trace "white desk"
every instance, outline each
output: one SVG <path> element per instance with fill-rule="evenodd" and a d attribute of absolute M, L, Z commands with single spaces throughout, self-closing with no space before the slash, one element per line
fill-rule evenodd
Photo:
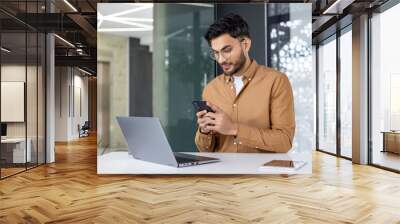
<path fill-rule="evenodd" d="M 31 145 L 32 143 L 30 138 L 27 138 L 26 143 L 27 141 L 26 153 L 25 150 L 25 138 L 7 138 L 5 139 L 1 139 L 1 144 L 4 145 L 14 145 L 14 146 L 12 150 L 13 151 L 12 156 L 13 156 L 12 163 L 25 163 L 26 158 L 27 158 L 27 162 L 31 162 Z"/>
<path fill-rule="evenodd" d="M 306 161 L 307 163 L 305 166 L 293 173 L 286 173 L 289 174 L 311 174 L 312 170 L 311 157 L 311 153 L 290 153 L 286 154 L 276 153 L 190 153 L 192 154 L 220 158 L 220 162 L 187 167 L 177 168 L 139 160 L 135 159 L 126 152 L 111 152 L 97 157 L 97 173 L 100 174 L 216 174 L 214 175 L 223 174 L 285 174 L 278 170 L 274 171 L 262 172 L 257 169 L 266 162 L 275 159 L 288 159 Z"/>

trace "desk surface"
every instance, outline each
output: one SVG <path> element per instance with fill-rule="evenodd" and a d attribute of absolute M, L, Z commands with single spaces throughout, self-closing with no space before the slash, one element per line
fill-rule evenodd
<path fill-rule="evenodd" d="M 190 153 L 192 154 L 220 158 L 220 162 L 187 167 L 177 168 L 144 161 L 135 159 L 126 152 L 112 152 L 103 155 L 99 155 L 97 159 L 97 173 L 100 174 L 311 174 L 312 170 L 311 157 L 311 153 L 237 153 Z M 304 161 L 308 163 L 300 169 L 292 173 L 282 172 L 282 170 L 276 169 L 277 170 L 260 171 L 259 168 L 262 164 L 274 159 L 288 159 Z"/>

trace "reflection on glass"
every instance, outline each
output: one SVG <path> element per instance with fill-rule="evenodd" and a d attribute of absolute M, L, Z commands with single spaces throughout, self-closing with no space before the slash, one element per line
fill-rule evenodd
<path fill-rule="evenodd" d="M 2 48 L 1 53 L 1 104 L 0 108 L 1 112 L 2 136 L 0 148 L 0 156 L 1 178 L 17 173 L 36 166 L 45 162 L 45 80 L 44 69 L 46 53 L 45 52 L 45 35 L 39 31 L 32 28 L 0 12 L 0 17 L 2 21 L 0 25 L 1 39 L 0 43 Z M 44 12 L 44 0 L 40 1 L 29 2 L 15 1 L 1 1 L 0 6 L 13 12 L 22 18 L 25 12 L 32 13 Z"/>
<path fill-rule="evenodd" d="M 372 94 L 371 98 L 372 144 L 372 163 L 397 170 L 400 170 L 400 132 L 400 107 L 399 103 L 400 87 L 400 65 L 398 61 L 398 53 L 400 50 L 400 46 L 398 43 L 399 35 L 398 30 L 393 28 L 398 26 L 398 21 L 400 21 L 400 5 L 397 5 L 382 13 L 372 16 L 372 63 L 372 78 L 371 82 Z"/>
<path fill-rule="evenodd" d="M 126 150 L 126 143 L 115 118 L 119 116 L 152 116 L 159 117 L 172 148 L 177 151 L 196 151 L 194 137 L 197 126 L 191 101 L 201 99 L 202 90 L 206 83 L 214 77 L 214 63 L 208 54 L 209 48 L 203 36 L 207 28 L 214 20 L 214 9 L 213 4 L 148 4 L 134 13 L 126 13 L 118 20 L 123 20 L 127 18 L 141 18 L 144 28 L 139 31 L 125 32 L 120 30 L 130 29 L 126 23 L 118 23 L 108 21 L 108 16 L 112 14 L 117 15 L 138 7 L 138 4 L 112 4 L 102 3 L 98 5 L 98 20 L 99 30 L 97 47 L 98 75 L 98 146 L 100 154 L 118 150 Z M 118 28 L 120 32 L 108 32 Z M 152 25 L 154 29 L 146 29 Z"/>
<path fill-rule="evenodd" d="M 268 4 L 267 22 L 266 27 L 269 32 L 269 49 L 267 55 L 269 67 L 270 66 L 286 74 L 289 78 L 291 82 L 295 99 L 296 125 L 295 137 L 292 149 L 296 151 L 308 151 L 314 148 L 314 120 L 315 78 L 312 72 L 312 57 L 311 34 L 311 4 Z"/>
<path fill-rule="evenodd" d="M 37 126 L 38 124 L 37 145 L 37 162 L 39 165 L 45 163 L 46 152 L 45 149 L 45 108 L 45 81 L 46 83 L 45 74 L 45 64 L 46 56 L 45 47 L 46 41 L 44 33 L 39 33 L 38 36 L 38 68 L 37 66 L 38 72 L 37 82 L 38 98 L 37 96 L 38 103 L 37 108 L 38 106 L 37 116 L 38 114 L 38 121 Z"/>
<path fill-rule="evenodd" d="M 37 148 L 38 144 L 37 137 L 37 108 L 38 104 L 37 100 L 37 96 L 38 66 L 37 67 L 38 57 L 37 46 L 38 38 L 37 33 L 33 32 L 28 32 L 27 35 L 27 72 L 26 76 L 27 80 L 26 85 L 27 97 L 26 101 L 27 119 L 27 148 L 28 152 L 27 157 L 29 157 L 27 161 L 27 167 L 30 168 L 37 165 Z"/>
<path fill-rule="evenodd" d="M 341 131 L 341 155 L 351 158 L 352 156 L 352 34 L 351 30 L 341 35 L 340 40 L 340 109 Z"/>
<path fill-rule="evenodd" d="M 26 33 L 1 33 L 1 46 L 10 50 L 8 51 L 1 50 L 1 107 L 1 122 L 6 128 L 6 133 L 2 136 L 1 145 L 1 172 L 2 178 L 25 170 L 25 163 L 27 158 L 30 159 L 30 151 L 27 152 L 26 147 L 30 145 L 26 140 L 25 98 L 26 84 Z"/>
<path fill-rule="evenodd" d="M 153 97 L 154 103 L 154 115 L 160 118 L 163 125 L 172 148 L 177 151 L 196 151 L 196 147 L 194 143 L 194 136 L 197 126 L 195 118 L 195 114 L 191 102 L 196 99 L 201 99 L 202 90 L 206 83 L 214 77 L 214 63 L 209 56 L 209 50 L 207 42 L 202 37 L 208 27 L 213 21 L 214 10 L 212 4 L 208 7 L 192 5 L 178 4 L 155 4 L 154 9 L 155 26 L 154 33 L 155 44 L 153 57 L 154 79 L 154 93 Z"/>
<path fill-rule="evenodd" d="M 329 42 L 319 46 L 318 51 L 318 58 L 319 72 L 318 70 L 319 77 L 318 82 L 319 99 L 318 106 L 319 116 L 319 120 L 318 124 L 319 130 L 318 140 L 319 144 L 319 149 L 332 153 L 336 153 L 336 40 L 334 39 Z"/>

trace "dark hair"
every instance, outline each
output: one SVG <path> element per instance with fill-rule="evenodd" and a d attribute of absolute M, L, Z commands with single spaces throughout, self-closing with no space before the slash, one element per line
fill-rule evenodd
<path fill-rule="evenodd" d="M 247 22 L 239 15 L 231 13 L 229 13 L 216 21 L 211 25 L 209 27 L 204 37 L 208 42 L 210 44 L 212 39 L 214 39 L 224 34 L 228 34 L 232 37 L 234 38 L 243 37 L 249 37 L 250 39 L 249 28 Z"/>

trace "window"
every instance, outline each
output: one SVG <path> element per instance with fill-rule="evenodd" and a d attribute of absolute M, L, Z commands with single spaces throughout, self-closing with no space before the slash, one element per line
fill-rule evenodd
<path fill-rule="evenodd" d="M 340 123 L 340 144 L 341 142 L 340 150 L 341 156 L 352 158 L 352 37 L 351 26 L 349 26 L 340 37 Z"/>
<path fill-rule="evenodd" d="M 166 133 L 172 149 L 178 151 L 197 151 L 194 141 L 194 135 L 197 129 L 197 125 L 194 108 L 191 103 L 193 99 L 201 99 L 202 91 L 207 82 L 214 78 L 214 62 L 209 56 L 209 49 L 208 44 L 202 36 L 206 31 L 209 25 L 214 22 L 214 7 L 212 3 L 207 7 L 187 4 L 155 4 L 154 8 L 155 28 L 154 33 L 155 47 L 153 57 L 154 78 L 153 87 L 154 116 L 159 117 Z"/>
<path fill-rule="evenodd" d="M 400 19 L 400 5 L 397 5 L 379 14 L 375 14 L 371 20 L 372 29 L 371 64 L 372 69 L 371 74 L 371 96 L 370 100 L 371 108 L 370 114 L 371 126 L 372 153 L 371 155 L 373 164 L 397 170 L 400 170 L 400 105 L 399 101 L 400 89 L 400 65 L 398 61 L 398 54 L 400 51 L 400 46 L 398 42 L 400 34 L 396 28 Z"/>
<path fill-rule="evenodd" d="M 293 4 L 267 3 L 267 14 L 266 27 L 268 34 L 268 39 L 266 57 L 268 62 L 268 66 L 272 67 L 286 74 L 290 81 L 293 89 L 296 119 L 296 130 L 292 150 L 295 151 L 309 151 L 315 147 L 314 129 L 315 125 L 314 113 L 315 109 L 315 76 L 312 69 L 311 21 L 311 4 Z"/>
<path fill-rule="evenodd" d="M 0 178 L 4 178 L 11 175 L 18 173 L 45 163 L 45 60 L 46 56 L 45 47 L 46 42 L 45 38 L 45 34 L 34 28 L 23 23 L 1 11 L 0 36 L 1 57 L 0 58 L 1 104 L 0 108 L 1 112 L 2 136 L 0 147 Z M 10 8 L 14 10 L 19 16 L 23 16 L 27 13 L 39 13 L 43 12 L 42 6 L 45 1 L 25 2 L 1 1 L 0 7 Z"/>
<path fill-rule="evenodd" d="M 319 119 L 318 126 L 318 149 L 328 152 L 336 154 L 336 88 L 336 40 L 334 35 L 324 43 L 320 44 L 318 50 L 318 100 L 318 115 Z"/>

